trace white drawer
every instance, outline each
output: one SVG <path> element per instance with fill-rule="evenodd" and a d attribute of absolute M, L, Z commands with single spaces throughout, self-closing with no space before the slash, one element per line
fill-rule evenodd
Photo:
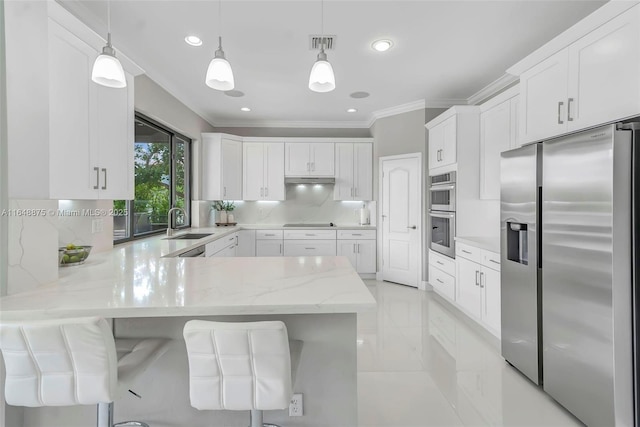
<path fill-rule="evenodd" d="M 228 246 L 236 244 L 236 233 L 232 233 L 234 234 L 227 235 L 207 244 L 205 247 L 205 256 L 209 257 L 215 254 Z"/>
<path fill-rule="evenodd" d="M 433 251 L 429 251 L 429 264 L 439 269 L 452 276 L 455 276 L 456 272 L 456 267 L 455 260 L 451 258 L 441 255 Z"/>
<path fill-rule="evenodd" d="M 336 256 L 336 240 L 284 240 L 284 256 Z"/>
<path fill-rule="evenodd" d="M 311 240 L 320 239 L 318 240 L 336 239 L 336 230 L 318 230 L 308 229 L 306 230 L 285 230 L 284 235 L 284 239 L 296 240 L 298 239 Z"/>
<path fill-rule="evenodd" d="M 482 253 L 482 264 L 487 267 L 495 270 L 500 271 L 501 258 L 499 254 L 494 252 L 483 250 Z"/>
<path fill-rule="evenodd" d="M 482 249 L 478 248 L 462 243 L 456 242 L 456 256 L 459 256 L 475 262 L 480 264 L 482 261 L 482 253 L 481 255 Z"/>
<path fill-rule="evenodd" d="M 345 239 L 372 240 L 376 240 L 376 230 L 337 230 L 337 239 Z"/>
<path fill-rule="evenodd" d="M 452 301 L 455 301 L 455 278 L 447 274 L 441 270 L 434 267 L 429 267 L 429 282 L 438 293 L 443 296 Z"/>
<path fill-rule="evenodd" d="M 283 230 L 256 230 L 256 239 L 258 240 L 262 240 L 283 239 Z"/>

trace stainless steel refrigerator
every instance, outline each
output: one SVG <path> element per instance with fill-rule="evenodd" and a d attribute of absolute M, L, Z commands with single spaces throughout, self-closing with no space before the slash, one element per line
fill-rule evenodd
<path fill-rule="evenodd" d="M 506 152 L 501 161 L 501 207 L 502 353 L 504 358 L 588 426 L 634 426 L 637 409 L 637 373 L 635 369 L 635 316 L 638 257 L 637 201 L 635 197 L 640 190 L 634 166 L 639 153 L 634 148 L 634 125 L 610 125 Z"/>

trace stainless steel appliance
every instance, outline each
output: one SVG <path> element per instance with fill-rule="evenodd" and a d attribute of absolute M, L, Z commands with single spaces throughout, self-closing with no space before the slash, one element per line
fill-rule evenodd
<path fill-rule="evenodd" d="M 430 226 L 428 234 L 429 248 L 444 255 L 455 258 L 455 244 L 454 240 L 455 234 L 455 196 L 456 175 L 455 171 L 430 177 L 430 207 L 429 212 Z"/>
<path fill-rule="evenodd" d="M 639 155 L 631 125 L 610 125 L 503 153 L 501 162 L 502 330 L 502 353 L 506 360 L 537 384 L 588 426 L 636 426 L 638 374 L 635 369 L 635 311 L 638 259 L 633 244 L 638 245 L 638 201 L 634 198 L 640 189 L 632 178 Z"/>
<path fill-rule="evenodd" d="M 431 210 L 442 211 L 455 211 L 455 207 L 456 193 L 455 189 L 456 185 L 456 172 L 450 172 L 448 173 L 430 177 L 430 190 Z"/>

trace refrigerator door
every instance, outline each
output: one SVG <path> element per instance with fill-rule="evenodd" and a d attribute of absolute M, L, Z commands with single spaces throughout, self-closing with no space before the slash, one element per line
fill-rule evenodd
<path fill-rule="evenodd" d="M 613 125 L 543 143 L 542 295 L 544 390 L 588 426 L 633 426 L 632 396 L 631 267 L 630 239 L 631 233 L 631 132 L 616 131 Z"/>
<path fill-rule="evenodd" d="M 538 255 L 538 214 L 540 145 L 536 144 L 503 153 L 501 163 L 501 310 L 502 355 L 505 359 L 535 383 L 539 384 L 540 375 L 539 340 L 539 292 Z"/>

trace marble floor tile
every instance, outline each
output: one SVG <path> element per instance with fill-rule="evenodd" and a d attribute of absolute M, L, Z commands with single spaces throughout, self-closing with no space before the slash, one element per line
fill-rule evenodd
<path fill-rule="evenodd" d="M 518 426 L 539 427 L 581 426 L 580 422 L 522 375 L 504 361 L 495 338 L 471 322 L 453 308 L 432 293 L 386 282 L 365 281 L 378 303 L 377 311 L 358 316 L 358 409 L 360 426 L 416 427 L 421 426 Z"/>

